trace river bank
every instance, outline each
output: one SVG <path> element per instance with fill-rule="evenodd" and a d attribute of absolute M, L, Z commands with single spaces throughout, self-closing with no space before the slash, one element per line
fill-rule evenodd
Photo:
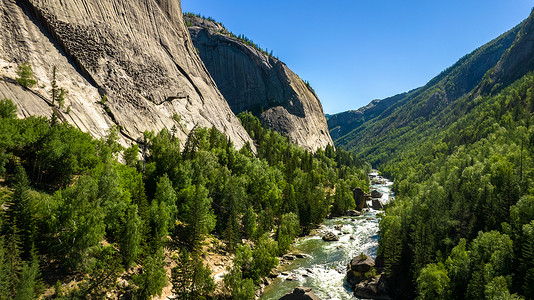
<path fill-rule="evenodd" d="M 358 254 L 363 253 L 375 260 L 378 243 L 378 226 L 380 219 L 380 211 L 368 208 L 360 216 L 352 217 L 342 217 L 325 220 L 317 230 L 310 235 L 299 239 L 294 244 L 291 252 L 304 254 L 307 258 L 300 258 L 279 267 L 280 275 L 272 281 L 270 285 L 266 287 L 260 299 L 265 300 L 273 300 L 278 299 L 298 286 L 311 287 L 317 296 L 323 299 L 355 299 L 353 292 L 343 285 L 347 271 L 347 263 Z M 376 190 L 381 193 L 380 202 L 385 205 L 393 198 L 391 188 L 392 182 L 379 176 L 376 171 L 369 174 L 372 183 L 371 190 Z M 323 241 L 322 237 L 327 231 L 335 234 L 339 240 L 330 242 Z M 367 205 L 371 206 L 373 201 L 369 200 Z"/>

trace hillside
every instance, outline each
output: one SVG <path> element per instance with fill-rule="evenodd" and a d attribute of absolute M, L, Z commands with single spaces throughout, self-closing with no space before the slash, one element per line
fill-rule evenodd
<path fill-rule="evenodd" d="M 523 24 L 521 24 L 462 58 L 456 63 L 431 80 L 424 86 L 411 91 L 378 101 L 374 101 L 369 105 L 354 112 L 347 112 L 336 114 L 329 119 L 329 128 L 335 136 L 336 145 L 360 154 L 369 159 L 372 164 L 379 164 L 393 156 L 399 148 L 384 150 L 381 143 L 397 139 L 402 140 L 404 135 L 417 134 L 415 128 L 435 117 L 461 97 L 471 92 L 482 80 L 487 71 L 494 67 L 505 52 L 513 43 Z M 388 153 L 383 157 L 375 157 L 377 148 L 382 153 Z M 451 121 L 457 117 L 453 115 Z"/>
<path fill-rule="evenodd" d="M 373 118 L 362 123 L 348 134 L 336 140 L 339 146 L 348 147 L 395 179 L 396 200 L 387 208 L 386 215 L 380 224 L 378 256 L 383 260 L 390 294 L 401 299 L 532 299 L 534 295 L 534 171 L 534 129 L 532 116 L 534 111 L 534 66 L 531 59 L 534 55 L 534 12 L 522 24 L 466 56 L 423 87 L 409 93 Z"/>
<path fill-rule="evenodd" d="M 329 134 L 321 103 L 313 89 L 301 79 L 282 62 L 257 46 L 244 36 L 237 37 L 230 32 L 222 25 L 212 20 L 188 13 L 184 16 L 194 44 L 198 50 L 200 57 L 235 114 L 245 111 L 249 111 L 256 115 L 265 124 L 270 128 L 290 138 L 290 140 L 310 150 L 323 149 L 328 145 L 334 145 Z"/>
<path fill-rule="evenodd" d="M 173 129 L 180 140 L 185 141 L 189 132 L 196 126 L 215 127 L 229 136 L 236 146 L 240 147 L 251 140 L 218 90 L 195 50 L 183 20 L 179 0 L 169 0 L 131 1 L 117 0 L 103 2 L 79 0 L 27 0 L 21 1 L 8 0 L 0 2 L 0 26 L 3 30 L 0 40 L 0 97 L 12 99 L 19 108 L 19 116 L 38 115 L 50 116 L 53 110 L 60 119 L 76 126 L 96 137 L 104 137 L 111 126 L 118 126 L 123 145 L 142 138 L 144 130 L 158 131 L 164 128 Z M 15 83 L 17 66 L 28 61 L 38 82 L 32 89 L 24 89 Z M 54 66 L 57 70 L 55 79 L 57 86 L 67 91 L 62 108 L 51 99 Z"/>

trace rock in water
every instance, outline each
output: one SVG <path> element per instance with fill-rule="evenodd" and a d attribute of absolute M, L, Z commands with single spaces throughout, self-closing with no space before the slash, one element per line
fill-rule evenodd
<path fill-rule="evenodd" d="M 322 238 L 324 241 L 329 241 L 327 242 L 334 241 L 338 241 L 339 239 L 333 232 L 329 232 L 325 234 Z"/>
<path fill-rule="evenodd" d="M 320 298 L 316 296 L 312 289 L 308 287 L 296 287 L 293 291 L 286 294 L 284 296 L 279 299 L 281 300 L 320 300 Z"/>
<path fill-rule="evenodd" d="M 364 192 L 361 188 L 358 187 L 353 190 L 353 196 L 355 201 L 356 207 L 357 211 L 361 211 L 365 208 L 367 208 L 367 202 L 366 202 L 368 198 Z"/>
<path fill-rule="evenodd" d="M 234 36 L 219 23 L 189 14 L 185 16 L 190 26 L 189 30 L 193 41 L 204 63 L 233 111 L 237 114 L 243 111 L 249 111 L 256 115 L 270 128 L 287 136 L 294 142 L 310 150 L 323 149 L 328 145 L 333 145 L 321 104 L 313 89 L 286 66 L 283 62 L 245 41 Z"/>
<path fill-rule="evenodd" d="M 3 30 L 0 39 L 0 79 L 0 98 L 10 98 L 18 107 L 18 116 L 39 115 L 51 116 L 52 110 L 49 92 L 51 84 L 53 67 L 57 68 L 57 84 L 68 91 L 64 108 L 55 109 L 63 119 L 98 138 L 104 137 L 111 126 L 117 125 L 120 129 L 120 137 L 124 144 L 141 138 L 144 130 L 159 131 L 164 128 L 175 129 L 175 134 L 184 144 L 188 134 L 195 126 L 214 127 L 225 133 L 238 148 L 252 140 L 233 113 L 197 54 L 184 23 L 179 0 L 134 1 L 122 0 L 95 1 L 91 0 L 1 0 L 0 5 L 0 23 Z M 13 82 L 18 64 L 27 60 L 31 65 L 38 83 L 32 90 L 25 90 Z"/>
<path fill-rule="evenodd" d="M 366 299 L 377 299 L 386 300 L 391 299 L 388 293 L 385 285 L 383 279 L 382 281 L 382 276 L 378 276 L 371 279 L 360 282 L 354 289 L 354 294 L 357 298 Z"/>
<path fill-rule="evenodd" d="M 372 190 L 371 193 L 371 197 L 374 198 L 380 198 L 384 195 L 382 193 L 376 190 Z"/>
<path fill-rule="evenodd" d="M 380 210 L 384 208 L 381 202 L 379 201 L 381 200 L 376 199 L 372 199 L 372 208 L 376 210 Z"/>
<path fill-rule="evenodd" d="M 375 266 L 375 263 L 373 259 L 365 255 L 359 255 L 355 257 L 354 257 L 349 264 L 349 266 L 350 270 L 361 273 L 365 273 L 369 271 L 371 268 Z"/>

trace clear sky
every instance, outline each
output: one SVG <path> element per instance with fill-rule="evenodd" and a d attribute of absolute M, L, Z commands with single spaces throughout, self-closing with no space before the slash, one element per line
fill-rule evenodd
<path fill-rule="evenodd" d="M 270 50 L 304 80 L 309 81 L 321 100 L 325 113 L 335 113 L 361 107 L 373 100 L 387 97 L 421 86 L 463 56 L 515 26 L 528 17 L 534 4 L 534 0 L 451 0 L 447 1 L 421 0 L 333 0 L 327 1 L 305 0 L 273 0 L 269 1 L 239 0 L 181 0 L 183 12 L 193 12 L 212 17 L 236 35 L 243 34 L 265 49 Z"/>

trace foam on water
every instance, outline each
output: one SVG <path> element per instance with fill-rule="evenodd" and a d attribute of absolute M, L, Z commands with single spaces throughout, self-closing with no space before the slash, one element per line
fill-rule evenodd
<path fill-rule="evenodd" d="M 298 286 L 310 286 L 321 299 L 336 299 L 340 300 L 355 299 L 352 292 L 344 284 L 348 264 L 353 257 L 363 252 L 375 259 L 378 242 L 378 225 L 379 221 L 376 216 L 378 212 L 372 209 L 360 217 L 348 217 L 326 220 L 317 231 L 321 233 L 330 231 L 337 235 L 340 241 L 330 242 L 323 241 L 320 236 L 310 236 L 302 238 L 294 244 L 292 251 L 309 255 L 308 258 L 298 259 L 288 265 L 280 267 L 280 271 L 289 273 L 289 275 L 276 278 L 271 285 L 266 288 L 261 298 L 263 300 L 271 300 L 278 299 Z M 384 179 L 384 183 L 370 186 L 384 194 L 381 200 L 385 203 L 389 202 L 392 197 L 391 187 L 392 182 Z M 289 281 L 285 280 L 293 274 L 298 275 L 295 281 Z M 335 229 L 335 225 L 343 225 L 339 230 Z"/>

